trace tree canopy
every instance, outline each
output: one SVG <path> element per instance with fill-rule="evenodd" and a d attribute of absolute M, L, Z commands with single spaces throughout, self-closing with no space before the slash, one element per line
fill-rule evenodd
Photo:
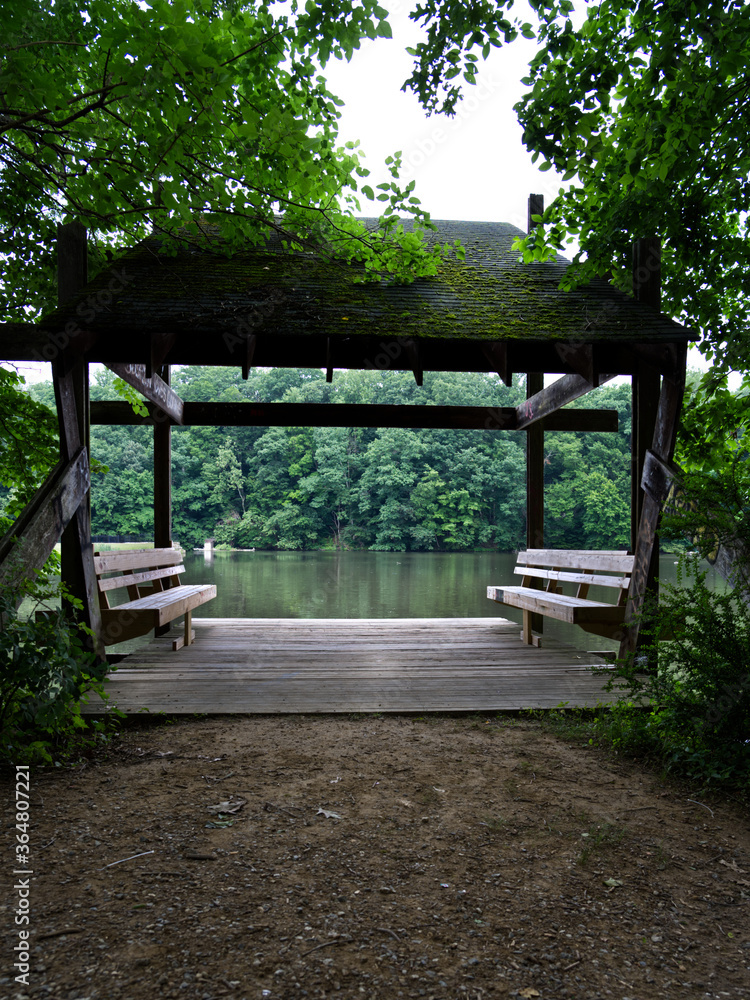
<path fill-rule="evenodd" d="M 702 333 L 701 349 L 717 371 L 750 369 L 750 244 L 746 220 L 750 206 L 750 144 L 747 127 L 750 95 L 750 7 L 741 2 L 661 0 L 607 0 L 586 6 L 585 20 L 568 0 L 531 0 L 540 47 L 530 66 L 526 94 L 517 106 L 526 144 L 543 170 L 555 167 L 569 183 L 546 209 L 542 224 L 521 244 L 527 260 L 543 259 L 575 240 L 579 247 L 570 283 L 611 272 L 623 287 L 630 288 L 632 240 L 642 236 L 662 237 L 663 310 Z M 416 68 L 408 83 L 428 110 L 453 110 L 461 96 L 462 80 L 473 83 L 478 55 L 516 34 L 507 17 L 513 0 L 466 5 L 459 0 L 428 0 L 411 15 L 429 28 L 426 40 L 415 49 Z"/>
<path fill-rule="evenodd" d="M 230 247 L 264 239 L 270 225 L 284 230 L 326 252 L 362 261 L 367 267 L 405 277 L 434 272 L 435 262 L 415 234 L 403 234 L 398 213 L 428 222 L 409 184 L 399 184 L 397 157 L 390 162 L 393 178 L 375 191 L 366 185 L 355 142 L 340 146 L 337 133 L 340 100 L 328 91 L 322 70 L 331 57 L 348 59 L 364 38 L 390 37 L 386 10 L 374 0 L 334 0 L 297 6 L 227 0 L 151 0 L 149 5 L 123 0 L 59 0 L 53 6 L 29 0 L 2 0 L 0 14 L 0 252 L 7 260 L 0 290 L 0 319 L 26 319 L 52 300 L 54 229 L 59 221 L 73 217 L 86 225 L 104 254 L 109 243 L 131 242 L 151 231 L 186 235 L 208 216 Z M 374 234 L 353 220 L 364 204 L 371 214 L 383 214 Z"/>

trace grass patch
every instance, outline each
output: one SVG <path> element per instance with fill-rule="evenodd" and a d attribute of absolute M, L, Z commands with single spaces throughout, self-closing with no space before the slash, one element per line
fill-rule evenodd
<path fill-rule="evenodd" d="M 577 865 L 586 866 L 593 857 L 605 852 L 610 848 L 619 845 L 625 834 L 625 829 L 611 824 L 605 823 L 590 827 L 588 831 L 582 834 L 583 845 L 576 860 Z"/>

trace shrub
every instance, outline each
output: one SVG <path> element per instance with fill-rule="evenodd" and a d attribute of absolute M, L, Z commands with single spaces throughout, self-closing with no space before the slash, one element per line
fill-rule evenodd
<path fill-rule="evenodd" d="M 598 732 L 607 732 L 609 742 L 624 749 L 660 756 L 667 768 L 708 784 L 742 786 L 750 777 L 750 612 L 737 589 L 721 593 L 709 590 L 695 558 L 685 557 L 678 569 L 678 584 L 664 587 L 655 619 L 650 629 L 653 639 L 660 639 L 657 671 L 647 674 L 641 673 L 642 663 L 635 659 L 619 665 L 616 682 L 623 686 L 625 697 L 609 716 L 598 716 Z M 693 578 L 686 582 L 686 569 Z"/>
<path fill-rule="evenodd" d="M 31 615 L 24 617 L 17 612 L 18 595 L 6 590 L 0 594 L 0 756 L 11 760 L 53 762 L 53 756 L 69 757 L 80 745 L 103 731 L 102 724 L 94 724 L 90 729 L 81 714 L 80 705 L 92 690 L 106 699 L 102 684 L 107 665 L 97 663 L 88 641 L 88 629 L 72 625 L 61 610 L 47 611 L 40 619 L 33 614 L 43 602 L 62 597 L 75 605 L 62 587 L 41 583 L 28 588 L 25 596 L 32 601 Z"/>

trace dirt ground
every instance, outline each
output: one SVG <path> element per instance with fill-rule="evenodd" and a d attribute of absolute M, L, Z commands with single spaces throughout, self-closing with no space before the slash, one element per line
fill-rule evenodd
<path fill-rule="evenodd" d="M 494 998 L 750 998 L 750 823 L 733 805 L 709 802 L 611 755 L 549 735 L 538 723 L 514 717 L 242 716 L 137 723 L 100 759 L 72 770 L 31 769 L 30 985 L 15 983 L 14 801 L 5 775 L 5 887 L 2 909 L 5 944 L 0 997 L 87 1000 L 356 998 L 482 1000 Z"/>

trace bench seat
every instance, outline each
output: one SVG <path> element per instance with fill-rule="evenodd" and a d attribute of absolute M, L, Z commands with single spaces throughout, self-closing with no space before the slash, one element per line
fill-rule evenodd
<path fill-rule="evenodd" d="M 634 559 L 632 555 L 619 551 L 540 550 L 520 552 L 514 573 L 523 576 L 522 586 L 488 586 L 487 597 L 494 601 L 521 609 L 523 613 L 523 641 L 530 645 L 540 645 L 539 637 L 532 634 L 531 615 L 537 614 L 579 626 L 588 632 L 609 638 L 620 638 L 625 618 L 626 605 Z M 587 598 L 590 586 L 607 587 L 617 590 L 617 599 L 611 603 Z M 574 594 L 563 593 L 562 584 L 576 588 Z M 547 589 L 538 589 L 533 586 L 534 581 Z"/>
<path fill-rule="evenodd" d="M 178 574 L 185 571 L 178 550 L 164 548 L 96 554 L 94 560 L 99 592 L 101 614 L 105 645 L 110 645 L 147 634 L 152 630 L 163 628 L 179 617 L 185 616 L 184 636 L 173 641 L 173 650 L 191 644 L 194 639 L 191 621 L 192 610 L 217 596 L 216 585 L 181 585 Z M 130 599 L 114 607 L 110 606 L 109 593 L 126 587 Z"/>
<path fill-rule="evenodd" d="M 621 625 L 624 618 L 625 607 L 614 607 L 609 604 L 562 594 L 549 595 L 545 592 L 519 586 L 509 587 L 487 587 L 487 596 L 492 600 L 569 623 L 583 626 L 604 624 L 606 631 L 597 633 L 609 635 L 612 630 L 612 625 Z M 597 632 L 596 628 L 589 628 L 588 631 Z"/>

